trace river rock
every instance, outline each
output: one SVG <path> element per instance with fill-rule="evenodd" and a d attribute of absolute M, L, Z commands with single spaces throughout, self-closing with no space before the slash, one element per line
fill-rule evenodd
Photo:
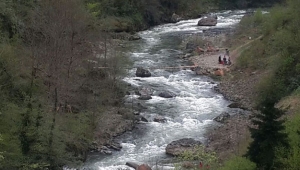
<path fill-rule="evenodd" d="M 241 108 L 242 107 L 240 103 L 235 102 L 230 104 L 227 106 L 230 108 Z"/>
<path fill-rule="evenodd" d="M 230 114 L 226 112 L 221 113 L 219 116 L 218 116 L 213 119 L 215 121 L 220 123 L 224 123 L 226 120 L 230 118 Z"/>
<path fill-rule="evenodd" d="M 147 87 L 143 87 L 135 91 L 135 95 L 136 94 L 141 96 L 137 99 L 142 100 L 148 100 L 153 98 L 151 96 L 153 93 L 152 89 L 151 89 Z"/>
<path fill-rule="evenodd" d="M 147 96 L 151 96 L 153 94 L 153 90 L 151 88 L 145 87 L 143 87 L 135 91 L 135 94 L 137 95 L 144 96 L 142 95 Z"/>
<path fill-rule="evenodd" d="M 150 74 L 149 70 L 147 70 L 141 67 L 138 67 L 136 71 L 136 76 L 139 77 L 151 77 L 151 72 Z"/>
<path fill-rule="evenodd" d="M 137 169 L 139 165 L 133 162 L 126 162 L 126 165 L 135 169 Z"/>
<path fill-rule="evenodd" d="M 168 120 L 167 119 L 161 116 L 157 116 L 152 120 L 155 122 L 164 123 Z"/>
<path fill-rule="evenodd" d="M 208 68 L 203 68 L 198 66 L 194 68 L 194 70 L 197 76 L 198 75 L 210 75 L 212 71 L 213 70 L 211 70 Z"/>
<path fill-rule="evenodd" d="M 167 145 L 166 150 L 166 154 L 168 154 L 174 156 L 178 156 L 184 152 L 185 151 L 193 151 L 195 146 L 198 146 L 202 144 L 200 141 L 197 141 L 191 138 L 184 138 L 176 141 L 174 141 Z"/>
<path fill-rule="evenodd" d="M 224 72 L 223 69 L 218 69 L 214 71 L 214 75 L 217 76 L 224 76 Z"/>
<path fill-rule="evenodd" d="M 141 37 L 135 34 L 134 35 L 130 35 L 128 38 L 129 41 L 133 41 L 141 39 Z"/>
<path fill-rule="evenodd" d="M 151 167 L 146 164 L 141 164 L 143 165 L 139 165 L 136 169 L 137 170 L 152 170 Z"/>
<path fill-rule="evenodd" d="M 149 100 L 153 98 L 149 95 L 142 95 L 137 99 L 142 100 Z"/>
<path fill-rule="evenodd" d="M 112 142 L 106 145 L 106 146 L 111 149 L 118 151 L 120 151 L 122 148 L 121 144 L 116 142 Z"/>
<path fill-rule="evenodd" d="M 174 23 L 176 23 L 180 21 L 181 20 L 183 19 L 178 15 L 174 13 L 173 14 L 171 18 L 171 22 Z"/>
<path fill-rule="evenodd" d="M 173 98 L 175 95 L 169 92 L 162 92 L 158 94 L 160 95 L 158 96 L 165 98 Z"/>
<path fill-rule="evenodd" d="M 112 151 L 107 147 L 106 146 L 102 146 L 99 150 L 99 152 L 103 153 L 104 154 L 111 155 L 112 153 Z"/>
<path fill-rule="evenodd" d="M 212 16 L 204 18 L 203 18 L 199 20 L 197 25 L 200 26 L 216 26 L 217 22 L 217 18 Z"/>
<path fill-rule="evenodd" d="M 145 117 L 141 116 L 140 119 L 140 121 L 144 122 L 148 122 L 148 121 Z"/>

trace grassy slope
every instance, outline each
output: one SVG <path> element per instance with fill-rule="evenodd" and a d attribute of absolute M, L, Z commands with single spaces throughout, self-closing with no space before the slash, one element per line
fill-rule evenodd
<path fill-rule="evenodd" d="M 292 169 L 300 165 L 295 160 L 299 159 L 299 138 L 297 134 L 297 129 L 299 133 L 299 118 L 300 100 L 299 89 L 292 84 L 297 82 L 298 78 L 295 72 L 297 72 L 297 57 L 293 58 L 295 56 L 298 33 L 294 30 L 294 38 L 289 37 L 289 31 L 293 30 L 293 24 L 297 18 L 293 18 L 293 5 L 287 8 L 277 7 L 271 10 L 272 16 L 263 16 L 257 13 L 252 17 L 245 17 L 241 23 L 236 33 L 228 42 L 231 46 L 232 56 L 236 61 L 234 66 L 229 75 L 223 79 L 221 85 L 229 86 L 232 85 L 238 94 L 240 94 L 238 89 L 242 88 L 243 98 L 249 98 L 254 107 L 264 98 L 269 96 L 278 101 L 276 107 L 286 110 L 286 131 L 289 136 L 291 148 L 282 150 L 278 153 L 277 160 L 282 163 L 283 168 Z M 242 143 L 245 153 L 250 140 L 243 140 Z M 289 1 L 290 4 L 296 3 L 298 0 Z M 286 15 L 279 12 L 280 11 L 286 11 Z M 243 85 L 238 85 L 241 81 Z M 289 62 L 290 59 L 295 62 Z M 256 77 L 256 81 L 252 80 Z M 286 85 L 281 86 L 282 83 Z"/>

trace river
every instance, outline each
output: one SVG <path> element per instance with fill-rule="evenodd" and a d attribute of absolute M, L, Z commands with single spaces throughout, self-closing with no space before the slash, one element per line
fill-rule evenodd
<path fill-rule="evenodd" d="M 230 109 L 226 107 L 230 102 L 225 99 L 222 95 L 214 91 L 213 88 L 216 84 L 213 80 L 205 76 L 199 76 L 189 69 L 185 70 L 170 70 L 158 69 L 158 67 L 165 67 L 186 65 L 189 64 L 178 56 L 184 53 L 179 49 L 184 37 L 195 34 L 200 35 L 205 30 L 219 30 L 232 29 L 240 20 L 246 11 L 222 11 L 224 12 L 215 13 L 218 17 L 218 24 L 213 27 L 201 27 L 197 26 L 198 19 L 185 20 L 174 24 L 164 24 L 138 33 L 143 39 L 129 43 L 130 49 L 127 53 L 132 61 L 134 62 L 133 69 L 129 71 L 128 76 L 123 80 L 135 87 L 147 87 L 153 90 L 152 99 L 145 101 L 137 100 L 138 96 L 134 94 L 126 96 L 127 101 L 139 102 L 148 108 L 141 112 L 141 115 L 146 118 L 150 122 L 138 124 L 134 130 L 126 133 L 116 139 L 123 147 L 121 151 L 116 151 L 111 155 L 106 156 L 92 155 L 88 160 L 82 169 L 89 170 L 120 170 L 131 169 L 124 164 L 128 161 L 139 163 L 146 163 L 153 167 L 156 165 L 163 166 L 163 170 L 174 169 L 172 164 L 162 163 L 171 158 L 165 154 L 165 147 L 171 142 L 183 138 L 193 138 L 205 142 L 204 135 L 207 128 L 216 124 L 212 119 L 221 113 Z M 139 78 L 135 76 L 136 67 L 150 68 L 152 76 L 148 78 Z M 176 97 L 167 99 L 158 96 L 158 92 L 168 91 L 176 95 Z M 157 115 L 167 118 L 167 123 L 159 123 L 152 121 Z"/>

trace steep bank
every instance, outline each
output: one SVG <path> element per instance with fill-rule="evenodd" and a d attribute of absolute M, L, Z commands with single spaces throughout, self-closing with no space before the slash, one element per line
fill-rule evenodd
<path fill-rule="evenodd" d="M 220 81 L 215 89 L 220 93 L 224 95 L 228 100 L 232 101 L 235 106 L 231 105 L 231 107 L 236 107 L 248 110 L 247 112 L 243 111 L 239 112 L 232 116 L 222 124 L 213 128 L 206 133 L 208 149 L 216 152 L 221 160 L 225 160 L 234 155 L 242 155 L 247 150 L 247 144 L 251 139 L 248 127 L 251 125 L 250 118 L 251 112 L 254 111 L 255 99 L 257 97 L 256 86 L 263 76 L 265 72 L 253 72 L 250 70 L 243 70 L 236 68 L 236 61 L 244 49 L 251 45 L 250 44 L 261 37 L 254 40 L 247 40 L 241 45 L 237 47 L 230 52 L 230 56 L 232 64 L 230 65 L 226 65 L 218 64 L 218 55 L 226 53 L 224 51 L 210 52 L 205 54 L 195 56 L 191 58 L 193 64 L 207 70 L 213 70 L 208 74 L 211 76 L 216 77 L 214 70 L 223 70 L 224 74 L 223 76 L 218 76 Z"/>

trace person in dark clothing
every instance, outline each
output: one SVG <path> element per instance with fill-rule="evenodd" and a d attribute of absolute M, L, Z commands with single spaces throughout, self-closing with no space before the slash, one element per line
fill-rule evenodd
<path fill-rule="evenodd" d="M 219 64 L 222 64 L 221 54 L 219 57 Z"/>
<path fill-rule="evenodd" d="M 224 54 L 223 60 L 223 64 L 226 65 L 227 63 L 227 61 L 225 56 Z"/>

